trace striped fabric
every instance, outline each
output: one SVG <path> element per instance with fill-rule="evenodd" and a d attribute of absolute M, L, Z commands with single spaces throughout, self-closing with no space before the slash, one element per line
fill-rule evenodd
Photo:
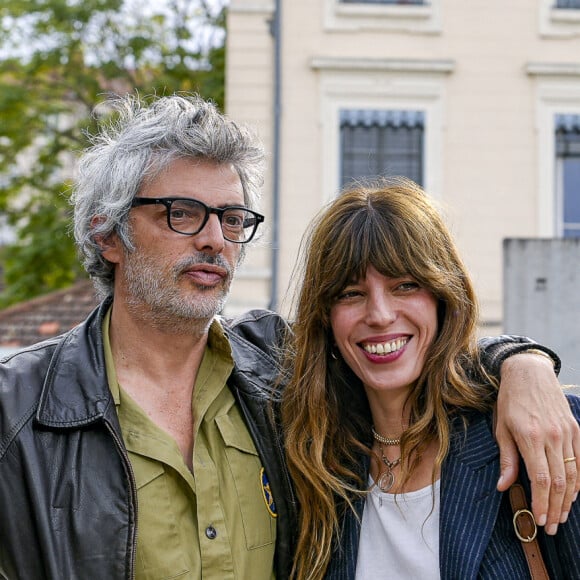
<path fill-rule="evenodd" d="M 454 432 L 450 453 L 442 469 L 441 487 L 440 542 L 440 573 L 443 580 L 493 579 L 504 580 L 526 580 L 529 574 L 522 548 L 513 531 L 511 510 L 507 496 L 496 491 L 496 485 L 499 474 L 499 452 L 487 419 L 477 414 L 466 432 L 458 429 Z M 555 580 L 580 580 L 580 504 L 573 505 L 567 524 L 561 524 L 555 538 L 545 535 L 541 527 L 538 533 L 551 578 Z M 348 512 L 343 520 L 340 546 L 336 548 L 326 576 L 327 580 L 355 580 L 360 523 L 352 513 Z M 569 396 L 571 406 L 576 418 L 580 420 L 580 397 Z M 360 518 L 364 507 L 364 500 L 359 500 L 356 505 Z M 522 481 L 527 481 L 527 476 L 521 467 Z"/>

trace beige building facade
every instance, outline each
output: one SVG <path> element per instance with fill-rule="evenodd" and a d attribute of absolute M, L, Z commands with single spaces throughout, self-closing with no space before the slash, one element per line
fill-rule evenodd
<path fill-rule="evenodd" d="M 482 307 L 482 325 L 491 333 L 502 330 L 502 244 L 504 239 L 571 236 L 580 235 L 580 1 L 576 0 L 417 0 L 397 1 L 304 0 L 231 0 L 228 18 L 226 92 L 226 113 L 255 127 L 267 148 L 269 166 L 262 207 L 267 219 L 261 244 L 249 251 L 227 308 L 232 312 L 258 306 L 290 312 L 289 293 L 302 235 L 310 219 L 348 180 L 366 174 L 404 174 L 419 181 L 442 205 L 477 287 Z"/>

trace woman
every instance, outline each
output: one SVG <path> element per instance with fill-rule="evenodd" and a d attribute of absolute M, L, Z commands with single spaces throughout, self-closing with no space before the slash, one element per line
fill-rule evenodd
<path fill-rule="evenodd" d="M 304 280 L 298 299 L 293 349 L 288 358 L 290 381 L 283 395 L 282 412 L 288 461 L 301 505 L 300 534 L 294 572 L 296 578 L 468 578 L 472 577 L 518 579 L 529 577 L 524 555 L 512 527 L 512 513 L 506 495 L 495 490 L 500 465 L 492 428 L 492 411 L 497 385 L 477 363 L 476 334 L 478 311 L 472 285 L 449 232 L 432 203 L 417 185 L 401 178 L 352 188 L 335 200 L 314 224 L 306 253 Z M 552 577 L 580 578 L 580 514 L 574 503 L 567 523 L 561 525 L 555 537 L 540 533 Z M 580 418 L 580 398 L 569 398 L 575 416 Z M 560 576 L 554 558 L 557 554 L 564 571 Z M 577 463 L 570 448 L 565 461 Z"/>

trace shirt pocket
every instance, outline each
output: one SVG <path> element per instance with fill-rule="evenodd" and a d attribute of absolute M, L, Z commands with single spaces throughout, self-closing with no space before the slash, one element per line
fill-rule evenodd
<path fill-rule="evenodd" d="M 145 580 L 164 580 L 185 577 L 189 572 L 184 556 L 183 536 L 177 528 L 178 519 L 172 498 L 175 491 L 172 487 L 173 483 L 170 478 L 166 476 L 164 467 L 157 462 L 133 453 L 131 461 L 139 475 L 137 487 L 139 509 L 138 513 L 137 532 L 136 577 Z"/>
<path fill-rule="evenodd" d="M 238 500 L 247 549 L 254 549 L 270 545 L 275 541 L 276 527 L 276 517 L 274 499 L 269 488 L 267 477 L 250 435 L 244 423 L 238 427 L 229 415 L 216 416 L 216 423 L 225 445 L 225 453 Z"/>

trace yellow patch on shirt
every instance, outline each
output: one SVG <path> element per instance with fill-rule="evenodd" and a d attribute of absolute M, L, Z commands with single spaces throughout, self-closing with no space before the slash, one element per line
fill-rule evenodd
<path fill-rule="evenodd" d="M 272 492 L 271 493 L 270 483 L 263 467 L 260 471 L 260 481 L 263 495 L 265 503 L 269 513 L 273 518 L 277 517 L 276 507 Z"/>

